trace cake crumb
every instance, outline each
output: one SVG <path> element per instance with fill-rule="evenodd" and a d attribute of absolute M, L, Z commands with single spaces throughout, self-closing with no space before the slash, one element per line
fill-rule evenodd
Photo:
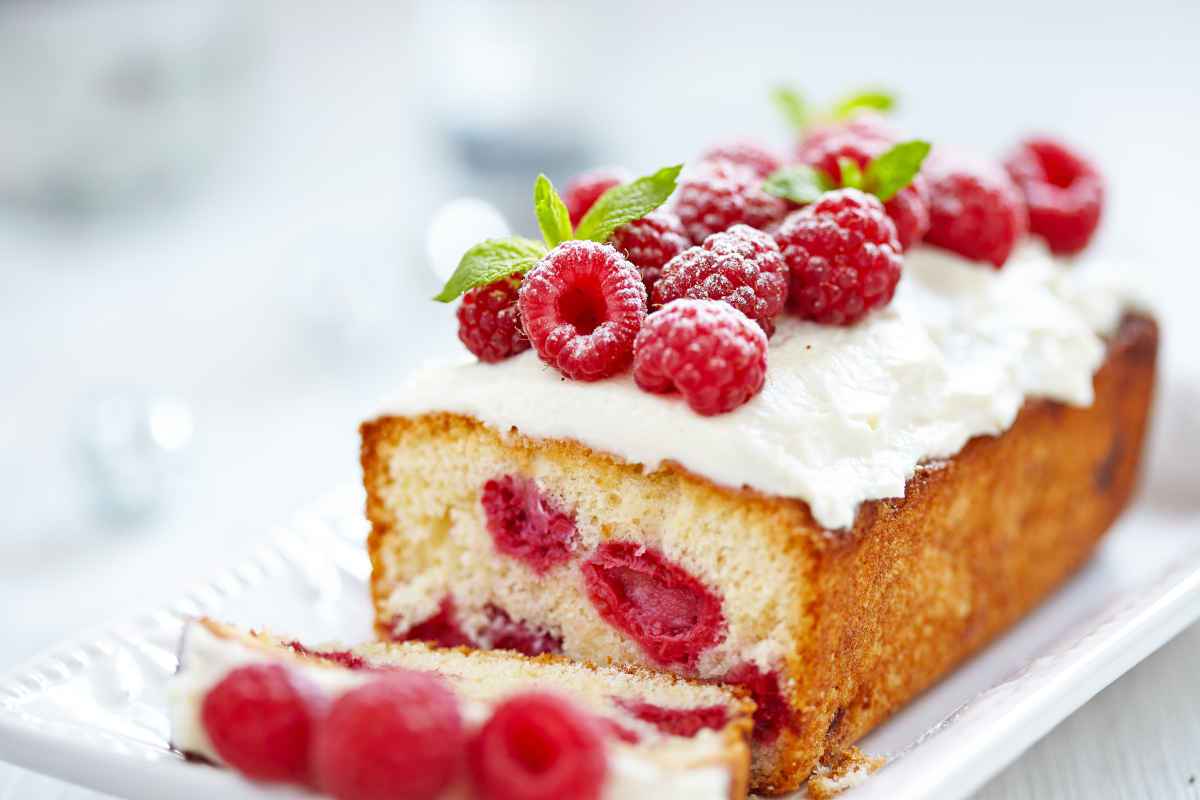
<path fill-rule="evenodd" d="M 828 800 L 843 792 L 856 787 L 886 763 L 886 758 L 864 754 L 859 748 L 851 746 L 831 756 L 827 755 L 816 768 L 808 780 L 807 795 L 812 800 Z"/>

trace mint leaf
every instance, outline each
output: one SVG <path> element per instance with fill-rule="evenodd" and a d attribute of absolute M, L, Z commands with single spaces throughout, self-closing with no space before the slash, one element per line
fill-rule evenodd
<path fill-rule="evenodd" d="M 619 226 L 641 218 L 664 203 L 676 188 L 677 180 L 683 165 L 679 164 L 661 169 L 650 175 L 641 177 L 631 182 L 612 187 L 602 194 L 580 222 L 575 232 L 575 238 L 605 243 Z"/>
<path fill-rule="evenodd" d="M 898 192 L 910 184 L 918 173 L 931 148 L 930 142 L 919 140 L 912 140 L 897 144 L 871 161 L 867 166 L 865 177 L 865 187 L 883 202 L 887 202 Z"/>
<path fill-rule="evenodd" d="M 540 174 L 535 182 L 534 193 L 534 208 L 537 221 L 547 248 L 553 248 L 563 241 L 571 239 L 572 233 L 568 209 L 545 174 Z"/>
<path fill-rule="evenodd" d="M 896 104 L 896 99 L 893 94 L 885 90 L 866 90 L 857 92 L 842 99 L 835 104 L 831 112 L 834 120 L 843 120 L 849 118 L 859 111 L 868 109 L 883 112 L 887 112 L 893 109 Z"/>
<path fill-rule="evenodd" d="M 802 205 L 813 203 L 825 192 L 833 188 L 832 181 L 821 171 L 806 165 L 793 165 L 776 171 L 767 178 L 763 185 L 763 189 L 770 194 L 787 199 Z"/>
<path fill-rule="evenodd" d="M 527 271 L 547 253 L 542 243 L 520 237 L 511 238 L 486 240 L 468 249 L 461 259 L 457 268 L 435 300 L 448 303 L 471 289 L 488 284 L 505 277 Z"/>
<path fill-rule="evenodd" d="M 859 166 L 857 161 L 852 158 L 842 156 L 837 159 L 840 172 L 840 183 L 842 187 L 862 189 L 864 185 L 863 174 Z"/>
<path fill-rule="evenodd" d="M 811 115 L 806 103 L 800 93 L 788 86 L 779 86 L 771 91 L 771 99 L 793 129 L 798 132 L 805 130 L 811 121 Z"/>

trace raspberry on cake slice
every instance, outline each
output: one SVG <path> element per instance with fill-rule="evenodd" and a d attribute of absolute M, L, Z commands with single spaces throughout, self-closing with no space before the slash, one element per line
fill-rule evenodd
<path fill-rule="evenodd" d="M 312 647 L 202 619 L 189 623 L 180 642 L 179 666 L 167 689 L 172 745 L 183 753 L 229 767 L 256 781 L 302 785 L 341 800 L 470 800 L 550 800 L 567 797 L 597 800 L 639 800 L 658 791 L 673 791 L 697 800 L 741 800 L 746 797 L 752 702 L 736 690 L 643 669 L 593 666 L 550 656 L 530 658 L 514 653 L 441 649 L 418 643 Z"/>

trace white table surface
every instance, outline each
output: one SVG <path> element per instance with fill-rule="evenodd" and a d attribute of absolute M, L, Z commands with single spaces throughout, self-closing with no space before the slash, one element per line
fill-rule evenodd
<path fill-rule="evenodd" d="M 436 48 L 420 11 L 394 3 L 296 4 L 266 1 L 268 42 L 259 100 L 236 149 L 202 190 L 180 205 L 66 230 L 0 209 L 0 362 L 7 381 L 0 398 L 0 490 L 7 511 L 0 527 L 0 670 L 79 629 L 164 603 L 190 583 L 249 553 L 257 535 L 324 490 L 355 476 L 355 424 L 414 362 L 454 346 L 451 314 L 426 300 L 436 288 L 421 259 L 421 234 L 434 205 L 462 190 L 465 178 L 429 124 L 429 57 Z M 723 5 L 711 0 L 670 18 L 670 29 L 691 46 L 672 49 L 650 34 L 663 16 L 631 1 L 585 5 L 551 18 L 520 2 L 504 19 L 536 34 L 538 53 L 557 69 L 532 69 L 572 113 L 604 133 L 599 155 L 639 167 L 672 161 L 729 132 L 779 131 L 759 88 L 783 77 L 802 81 L 819 95 L 883 77 L 906 92 L 908 117 L 932 135 L 993 150 L 1031 127 L 1055 129 L 1089 145 L 1110 176 L 1112 198 L 1099 250 L 1133 262 L 1166 321 L 1164 368 L 1178 390 L 1196 392 L 1199 278 L 1193 241 L 1200 205 L 1200 6 L 1152 0 L 1133 13 L 1123 4 L 1092 3 L 1088 14 L 1026 0 L 986 19 L 950 0 L 898 7 L 864 2 L 782 10 L 769 3 L 744 3 L 746 28 L 723 40 Z M 1193 628 L 1094 699 L 984 789 L 983 797 L 1200 797 L 1200 655 L 1200 629 Z M 184 398 L 196 413 L 197 435 L 164 513 L 145 527 L 115 530 L 92 519 L 81 502 L 70 447 L 72 422 L 89 392 L 109 384 L 142 386 Z M 396 323 L 364 345 L 334 348 L 295 309 L 297 264 L 325 252 L 352 264 L 379 260 L 397 265 Z M 0 799 L 81 798 L 89 794 L 0 764 Z M 831 62 L 854 36 L 865 45 L 849 75 L 803 74 L 805 64 Z M 740 52 L 747 70 L 703 72 L 718 43 L 726 60 Z M 1194 511 L 1200 495 L 1194 476 L 1179 476 L 1178 498 Z M 611 99 L 600 105 L 577 100 L 584 86 L 604 86 Z M 600 44 L 623 36 L 623 62 L 614 64 Z M 697 107 L 728 109 L 696 125 Z M 581 29 L 595 36 L 588 48 L 571 37 Z"/>

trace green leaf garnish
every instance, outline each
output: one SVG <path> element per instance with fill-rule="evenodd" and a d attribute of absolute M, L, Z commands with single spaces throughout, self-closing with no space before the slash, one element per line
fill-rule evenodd
<path fill-rule="evenodd" d="M 832 181 L 821 171 L 808 165 L 793 165 L 776 171 L 769 176 L 763 185 L 763 189 L 770 194 L 787 199 L 802 205 L 813 203 L 825 192 L 834 188 Z"/>
<path fill-rule="evenodd" d="M 663 204 L 675 190 L 678 176 L 683 164 L 663 168 L 652 174 L 611 188 L 602 194 L 580 222 L 575 232 L 575 238 L 605 243 L 619 226 L 641 218 Z"/>
<path fill-rule="evenodd" d="M 771 91 L 771 99 L 793 129 L 798 132 L 807 128 L 811 121 L 811 112 L 800 93 L 791 87 L 785 86 L 778 86 Z"/>
<path fill-rule="evenodd" d="M 856 92 L 836 102 L 831 111 L 831 116 L 836 120 L 844 120 L 863 110 L 873 110 L 883 112 L 891 111 L 896 106 L 896 99 L 893 94 L 885 90 L 874 89 Z"/>
<path fill-rule="evenodd" d="M 858 162 L 851 158 L 843 156 L 838 158 L 837 161 L 840 173 L 840 186 L 849 188 L 862 189 L 864 186 L 863 174 L 858 164 Z"/>
<path fill-rule="evenodd" d="M 898 192 L 908 186 L 918 173 L 931 148 L 931 143 L 921 140 L 912 140 L 897 144 L 871 161 L 867 166 L 865 177 L 865 187 L 882 201 L 887 202 Z"/>
<path fill-rule="evenodd" d="M 548 252 L 542 243 L 520 237 L 511 237 L 503 239 L 489 239 L 473 246 L 462 257 L 455 271 L 439 294 L 434 299 L 447 304 L 471 289 L 482 286 L 512 275 L 525 272 L 537 263 Z"/>
<path fill-rule="evenodd" d="M 544 174 L 540 174 L 535 182 L 534 193 L 534 208 L 537 221 L 547 248 L 553 248 L 563 241 L 571 239 L 572 231 L 568 209 L 554 188 L 551 182 Z"/>

